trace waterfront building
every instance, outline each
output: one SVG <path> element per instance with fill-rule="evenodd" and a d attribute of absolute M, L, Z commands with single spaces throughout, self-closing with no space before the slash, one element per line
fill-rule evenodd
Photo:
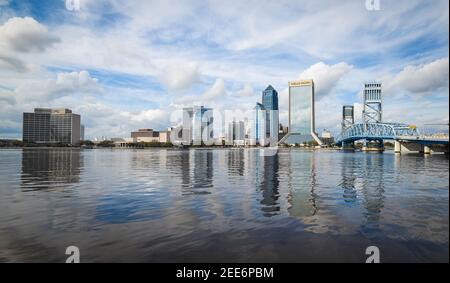
<path fill-rule="evenodd" d="M 209 144 L 214 143 L 213 128 L 213 109 L 200 106 L 194 106 L 196 107 L 183 108 L 183 119 L 182 134 L 183 144 L 189 145 L 190 144 L 196 145 Z"/>
<path fill-rule="evenodd" d="M 160 133 L 157 131 L 152 130 L 154 129 L 138 129 L 138 131 L 132 132 L 131 133 L 131 138 L 135 143 L 144 142 L 150 143 L 151 142 L 159 142 L 160 140 Z"/>
<path fill-rule="evenodd" d="M 168 128 L 167 131 L 156 131 L 152 129 L 144 128 L 134 132 L 131 132 L 131 137 L 130 142 L 135 143 L 145 142 L 149 143 L 153 142 L 154 143 L 167 143 L 171 141 L 170 136 L 172 129 L 173 128 Z"/>
<path fill-rule="evenodd" d="M 79 145 L 81 136 L 81 119 L 80 115 L 72 113 L 72 110 L 68 109 L 59 109 L 35 108 L 33 113 L 23 113 L 23 142 L 27 143 L 50 144 Z"/>
<path fill-rule="evenodd" d="M 330 145 L 334 143 L 334 138 L 331 132 L 325 129 L 322 131 L 321 140 L 322 142 L 327 145 Z"/>
<path fill-rule="evenodd" d="M 301 80 L 297 81 L 293 81 L 289 82 L 289 132 L 279 143 L 292 144 L 303 144 L 312 142 L 316 142 L 319 146 L 323 144 L 315 131 L 315 99 L 314 84 L 313 80 Z"/>
<path fill-rule="evenodd" d="M 83 141 L 85 140 L 85 125 L 81 125 L 80 128 L 80 140 Z"/>
<path fill-rule="evenodd" d="M 279 115 L 278 96 L 278 92 L 270 85 L 262 92 L 262 104 L 266 112 L 266 138 L 272 143 L 278 143 L 279 129 Z"/>
<path fill-rule="evenodd" d="M 253 134 L 254 145 L 265 145 L 266 143 L 266 112 L 264 106 L 260 103 L 256 103 L 256 105 L 254 109 L 254 124 L 253 131 L 252 136 Z"/>
<path fill-rule="evenodd" d="M 227 140 L 228 144 L 241 144 L 240 140 L 241 141 L 245 141 L 245 125 L 244 121 L 240 121 L 236 122 L 237 121 L 233 121 L 229 123 L 228 127 Z"/>
<path fill-rule="evenodd" d="M 159 132 L 155 131 L 152 129 L 138 129 L 138 131 L 132 132 L 131 133 L 131 138 L 158 138 L 159 136 Z"/>
<path fill-rule="evenodd" d="M 163 132 L 159 132 L 159 142 L 162 143 L 169 143 L 171 141 L 170 138 L 171 131 L 161 131 Z"/>

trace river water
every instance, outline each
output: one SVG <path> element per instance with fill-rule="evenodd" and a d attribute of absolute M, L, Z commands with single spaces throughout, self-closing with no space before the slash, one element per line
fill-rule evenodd
<path fill-rule="evenodd" d="M 367 257 L 365 253 L 367 246 L 379 247 L 382 262 L 449 262 L 449 156 L 397 155 L 387 152 L 383 154 L 348 153 L 336 151 L 308 151 L 296 149 L 282 149 L 277 156 L 261 157 L 258 149 L 193 149 L 189 150 L 167 149 L 132 150 L 99 149 L 89 150 L 67 149 L 0 149 L 0 262 L 64 262 L 66 246 L 79 247 L 81 262 L 364 262 Z"/>

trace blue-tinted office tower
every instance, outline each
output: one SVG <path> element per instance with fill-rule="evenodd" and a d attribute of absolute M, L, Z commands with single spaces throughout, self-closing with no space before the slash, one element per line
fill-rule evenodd
<path fill-rule="evenodd" d="M 255 111 L 254 124 L 253 136 L 255 145 L 264 145 L 266 140 L 265 138 L 266 136 L 266 112 L 264 106 L 260 103 L 256 103 L 254 110 Z"/>
<path fill-rule="evenodd" d="M 278 96 L 278 92 L 270 85 L 262 92 L 262 104 L 266 112 L 266 136 L 270 141 L 272 143 L 278 143 L 279 123 L 279 115 Z"/>

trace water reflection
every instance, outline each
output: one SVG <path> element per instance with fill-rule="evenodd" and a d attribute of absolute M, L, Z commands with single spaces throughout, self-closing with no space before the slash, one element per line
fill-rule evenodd
<path fill-rule="evenodd" d="M 364 199 L 363 204 L 366 210 L 365 214 L 367 223 L 368 225 L 372 225 L 377 223 L 380 219 L 380 215 L 384 206 L 384 178 L 383 173 L 388 168 L 384 168 L 384 157 L 378 154 L 374 156 L 366 155 L 364 156 L 363 173 L 364 182 L 363 183 L 362 194 Z"/>
<path fill-rule="evenodd" d="M 83 166 L 83 158 L 78 149 L 24 149 L 22 152 L 22 190 L 26 191 L 43 190 L 57 187 L 65 184 L 76 183 L 80 181 L 80 173 Z"/>
<path fill-rule="evenodd" d="M 228 152 L 227 156 L 228 166 L 228 172 L 230 176 L 244 176 L 245 168 L 245 159 L 244 152 L 246 152 L 242 149 L 233 149 Z"/>
<path fill-rule="evenodd" d="M 279 214 L 280 210 L 280 206 L 279 199 L 280 196 L 279 191 L 279 185 L 280 183 L 278 175 L 279 173 L 279 155 L 269 156 L 260 157 L 260 161 L 263 163 L 261 175 L 259 188 L 262 193 L 262 199 L 260 202 L 262 211 L 264 216 L 269 217 Z"/>
<path fill-rule="evenodd" d="M 193 194 L 209 194 L 212 192 L 206 189 L 213 187 L 213 152 L 209 150 L 203 150 L 196 150 L 186 151 L 182 152 L 181 164 L 182 172 L 182 191 L 184 195 Z"/>
<path fill-rule="evenodd" d="M 309 217 L 314 216 L 317 212 L 316 197 L 315 190 L 316 182 L 315 159 L 315 153 L 309 154 L 292 154 L 288 155 L 289 162 L 288 185 L 289 191 L 288 200 L 289 206 L 288 211 L 291 216 L 304 220 L 305 220 Z"/>
<path fill-rule="evenodd" d="M 261 157 L 258 150 L 199 149 L 183 150 L 119 150 L 26 149 L 13 151 L 0 151 L 0 231 L 0 260 L 11 261 L 62 261 L 64 248 L 75 243 L 88 252 L 84 261 L 167 261 L 171 262 L 190 261 L 328 261 L 333 260 L 360 261 L 361 250 L 374 242 L 383 248 L 385 261 L 448 261 L 448 159 L 443 157 L 402 156 L 324 151 L 307 151 L 281 148 L 279 156 Z M 3 257 L 2 250 L 8 250 L 8 257 Z"/>
<path fill-rule="evenodd" d="M 342 196 L 344 200 L 347 204 L 351 204 L 356 202 L 357 198 L 356 181 L 357 177 L 356 167 L 354 155 L 350 154 L 344 154 L 342 168 L 342 181 L 339 186 L 343 189 L 343 196 Z"/>

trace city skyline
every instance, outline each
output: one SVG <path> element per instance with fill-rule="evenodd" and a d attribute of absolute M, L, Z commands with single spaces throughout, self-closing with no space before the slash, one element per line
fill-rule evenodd
<path fill-rule="evenodd" d="M 158 263 L 154 271 L 147 268 L 147 275 L 175 280 L 246 280 L 285 281 L 298 275 L 298 263 L 444 263 L 449 261 L 449 12 L 450 0 L 225 0 L 0 0 L 0 249 L 0 263 L 114 263 Z"/>
<path fill-rule="evenodd" d="M 195 105 L 204 105 L 219 111 L 229 109 L 251 109 L 269 83 L 279 92 L 280 124 L 288 125 L 288 81 L 298 79 L 313 79 L 316 87 L 316 129 L 318 133 L 327 128 L 337 135 L 341 128 L 342 105 L 355 105 L 355 119 L 361 121 L 363 84 L 368 81 L 381 81 L 383 85 L 383 120 L 419 124 L 448 122 L 448 1 L 410 1 L 382 2 L 381 11 L 367 11 L 364 1 L 345 1 L 338 4 L 333 1 L 270 1 L 262 8 L 251 2 L 185 1 L 176 5 L 170 1 L 120 3 L 113 1 L 81 1 L 80 10 L 68 10 L 63 1 L 0 1 L 0 138 L 20 138 L 22 134 L 21 114 L 37 107 L 68 107 L 85 118 L 86 138 L 128 136 L 130 129 L 145 128 L 165 129 L 172 124 L 169 120 L 171 111 Z M 332 24 L 345 21 L 346 25 Z"/>

